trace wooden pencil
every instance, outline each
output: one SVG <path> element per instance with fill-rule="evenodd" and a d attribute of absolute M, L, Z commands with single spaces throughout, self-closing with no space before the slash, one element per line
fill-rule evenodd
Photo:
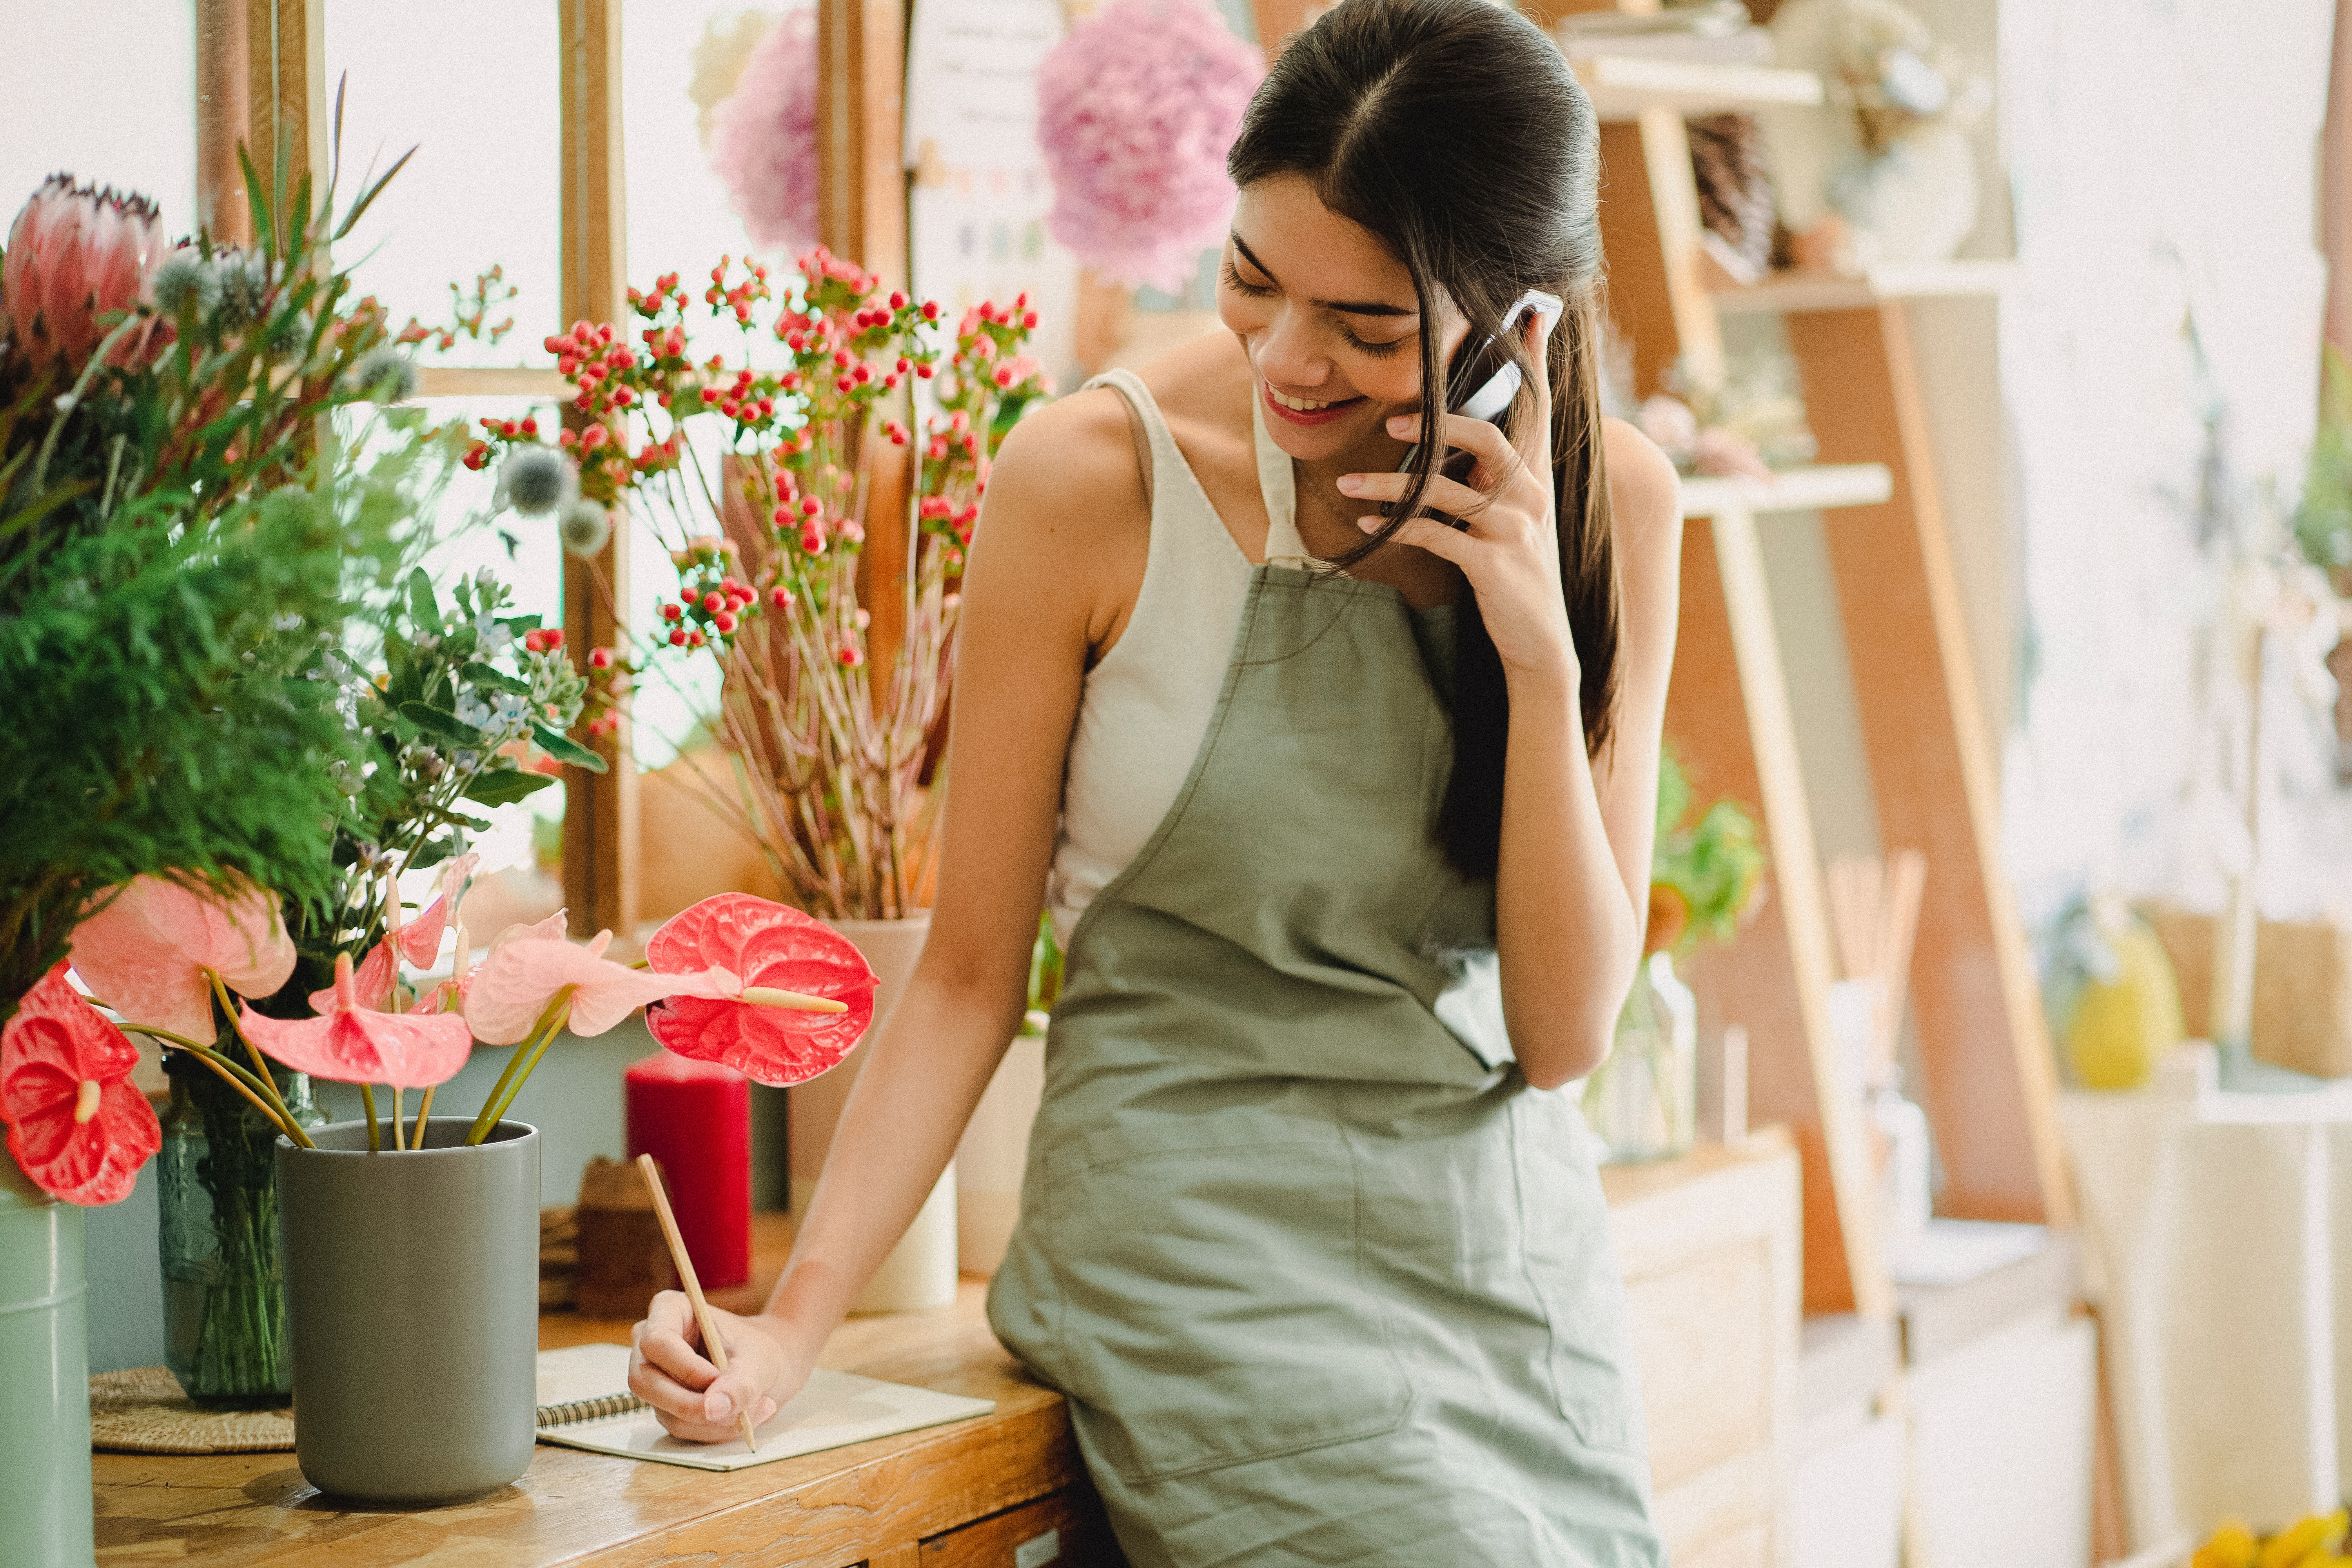
<path fill-rule="evenodd" d="M 679 1231 L 652 1154 L 641 1152 L 636 1162 L 644 1177 L 684 1289 L 689 1300 L 701 1331 L 706 1355 L 722 1374 L 729 1369 L 728 1356 Z M 756 1454 L 756 1439 L 749 1408 L 738 1410 L 738 1429 L 749 1452 Z"/>

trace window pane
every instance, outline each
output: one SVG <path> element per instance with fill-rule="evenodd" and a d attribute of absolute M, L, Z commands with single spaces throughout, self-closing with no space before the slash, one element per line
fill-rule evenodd
<path fill-rule="evenodd" d="M 6 130 L 0 137 L 0 245 L 17 211 L 45 177 L 62 171 L 86 181 L 139 192 L 160 204 L 165 233 L 175 238 L 195 227 L 195 9 L 189 0 L 78 0 L 72 4 L 18 3 L 7 5 L 6 43 L 0 49 L 0 105 L 5 105 Z"/>
<path fill-rule="evenodd" d="M 514 318 L 514 331 L 495 346 L 463 340 L 434 363 L 456 364 L 548 364 L 541 341 L 556 331 L 561 301 L 559 262 L 560 108 L 555 6 L 548 3 L 487 9 L 465 0 L 405 0 L 394 6 L 366 0 L 326 0 L 324 48 L 329 93 L 347 76 L 341 201 L 348 203 L 371 163 L 379 172 L 414 145 L 415 153 L 338 249 L 338 259 L 356 258 L 354 282 L 384 303 L 397 322 L 414 314 L 432 325 L 450 316 L 452 282 L 470 288 L 475 276 L 495 263 L 519 295 L 489 316 Z"/>

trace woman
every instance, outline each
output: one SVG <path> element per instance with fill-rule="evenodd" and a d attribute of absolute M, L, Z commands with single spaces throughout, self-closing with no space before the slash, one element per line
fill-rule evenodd
<path fill-rule="evenodd" d="M 760 1421 L 799 1388 L 829 1331 L 929 1191 L 1017 1025 L 1041 893 L 1069 951 L 1016 1235 L 990 1299 L 999 1337 L 1069 1400 L 1077 1434 L 1125 1550 L 1135 1563 L 1654 1563 L 1639 1419 L 1591 1138 L 1560 1088 L 1601 1061 L 1639 954 L 1680 544 L 1674 475 L 1654 448 L 1597 408 L 1596 132 L 1591 106 L 1550 44 L 1527 21 L 1484 0 L 1345 0 L 1286 48 L 1256 97 L 1229 163 L 1241 194 L 1223 259 L 1220 338 L 1100 380 L 1022 425 L 998 459 L 966 593 L 946 835 L 931 933 L 917 975 L 867 1053 L 793 1255 L 764 1314 L 719 1320 L 732 1370 L 716 1376 L 679 1297 L 663 1296 L 637 1333 L 631 1384 L 681 1437 L 724 1441 L 744 1405 Z M 1422 408 L 1457 352 L 1496 332 L 1528 373 L 1504 429 Z M 1530 289 L 1567 300 L 1559 327 L 1503 315 Z M 1435 473 L 1444 445 L 1475 456 L 1466 485 Z"/>

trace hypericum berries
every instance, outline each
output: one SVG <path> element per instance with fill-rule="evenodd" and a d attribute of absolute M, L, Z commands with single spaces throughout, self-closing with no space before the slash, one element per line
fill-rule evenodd
<path fill-rule="evenodd" d="M 614 652 L 610 647 L 598 647 L 590 651 L 588 662 L 591 668 L 599 671 L 611 668 L 614 661 Z"/>

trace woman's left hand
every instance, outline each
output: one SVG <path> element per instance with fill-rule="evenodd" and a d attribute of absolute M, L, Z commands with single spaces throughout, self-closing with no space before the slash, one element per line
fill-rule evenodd
<path fill-rule="evenodd" d="M 1517 446 L 1496 425 L 1450 413 L 1438 421 L 1438 435 L 1448 447 L 1472 453 L 1477 464 L 1465 483 L 1435 475 L 1424 496 L 1423 506 L 1464 520 L 1459 531 L 1423 513 L 1406 521 L 1391 538 L 1451 561 L 1464 573 L 1509 679 L 1562 683 L 1572 692 L 1581 675 L 1562 592 L 1550 444 L 1552 405 L 1547 377 L 1534 378 L 1536 406 Z M 1411 473 L 1347 474 L 1338 483 L 1342 493 L 1358 500 L 1395 502 L 1402 500 L 1412 479 Z M 1389 434 L 1408 443 L 1426 440 L 1424 415 L 1401 415 L 1388 421 Z M 1548 333 L 1540 317 L 1529 315 L 1526 342 L 1533 365 L 1545 366 Z M 1357 520 L 1364 532 L 1376 532 L 1387 520 L 1370 515 Z"/>

